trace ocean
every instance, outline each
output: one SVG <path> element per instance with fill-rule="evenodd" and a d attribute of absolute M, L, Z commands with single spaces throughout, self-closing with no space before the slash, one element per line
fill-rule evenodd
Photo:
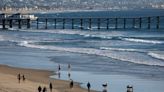
<path fill-rule="evenodd" d="M 164 30 L 162 29 L 159 30 L 155 29 L 117 29 L 104 30 L 102 29 L 98 30 L 94 29 L 90 30 L 70 29 L 50 29 L 46 30 L 42 29 L 37 30 L 33 28 L 29 29 L 25 29 L 3 30 L 1 28 L 0 35 L 0 64 L 9 65 L 9 66 L 25 68 L 40 69 L 51 70 L 56 71 L 59 63 L 61 66 L 61 76 L 51 76 L 51 77 L 60 79 L 69 80 L 67 74 L 68 72 L 67 65 L 70 64 L 72 65 L 71 74 L 71 79 L 81 83 L 84 88 L 87 82 L 91 82 L 91 88 L 100 91 L 104 88 L 100 85 L 106 82 L 110 84 L 108 88 L 109 92 L 126 92 L 126 85 L 133 85 L 135 92 L 163 92 L 164 88 Z M 146 16 L 146 14 L 164 15 L 162 10 L 157 11 L 145 10 L 149 13 L 142 12 L 130 13 L 134 15 L 138 14 L 141 15 Z M 75 12 L 71 13 L 70 12 L 56 14 L 62 16 L 78 16 L 82 16 L 87 14 L 85 13 L 79 13 Z M 97 12 L 87 12 L 88 16 L 95 15 L 99 14 L 98 10 Z M 43 14 L 35 14 L 38 16 L 46 16 Z M 107 10 L 104 14 L 111 14 Z M 121 13 L 127 16 L 127 14 L 132 10 L 127 13 Z M 119 15 L 119 14 L 111 12 L 114 15 Z M 47 15 L 51 16 L 54 14 L 48 14 Z M 164 27 L 163 23 L 161 26 Z"/>

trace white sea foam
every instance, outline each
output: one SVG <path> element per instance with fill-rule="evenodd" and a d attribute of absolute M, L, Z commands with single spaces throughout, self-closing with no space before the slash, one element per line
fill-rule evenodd
<path fill-rule="evenodd" d="M 159 44 L 163 44 L 164 42 L 164 41 L 151 40 L 138 39 L 130 38 L 122 38 L 123 40 L 135 42 L 146 43 Z"/>
<path fill-rule="evenodd" d="M 130 49 L 118 48 L 114 48 L 104 47 L 100 47 L 101 50 L 110 50 L 119 51 L 123 51 L 136 52 L 146 52 L 144 50 L 140 49 Z"/>
<path fill-rule="evenodd" d="M 33 44 L 33 42 L 27 41 L 23 41 L 18 45 L 23 46 L 33 48 L 45 49 L 52 50 L 64 51 L 76 53 L 88 54 L 95 55 L 103 56 L 108 57 L 115 59 L 121 60 L 122 61 L 126 61 L 135 63 L 149 65 L 153 65 L 164 66 L 164 62 L 163 62 L 159 60 L 153 60 L 147 59 L 150 57 L 144 57 L 146 56 L 142 54 L 137 52 L 136 53 L 134 52 L 122 52 L 114 51 L 104 50 L 89 48 L 69 48 L 54 46 L 38 45 Z"/>
<path fill-rule="evenodd" d="M 151 57 L 159 59 L 164 60 L 164 53 L 158 53 L 154 52 L 150 52 L 147 54 L 151 56 Z"/>

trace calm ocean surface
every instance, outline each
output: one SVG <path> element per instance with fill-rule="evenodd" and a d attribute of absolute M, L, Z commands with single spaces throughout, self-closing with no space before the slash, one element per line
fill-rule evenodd
<path fill-rule="evenodd" d="M 125 92 L 127 84 L 132 84 L 135 88 L 135 92 L 163 92 L 164 88 L 164 30 L 162 29 L 158 30 L 154 29 L 149 30 L 145 29 L 140 30 L 134 29 L 120 30 L 96 30 L 92 29 L 92 31 L 86 30 L 81 30 L 77 29 L 73 30 L 70 29 L 66 30 L 59 29 L 53 30 L 41 30 L 29 29 L 31 30 L 0 31 L 0 64 L 11 65 L 9 66 L 28 68 L 41 69 L 52 70 L 56 71 L 59 63 L 62 67 L 62 71 L 61 79 L 67 79 L 67 64 L 72 64 L 72 73 L 71 78 L 79 82 L 85 83 L 89 81 L 93 83 L 93 89 L 102 90 L 101 84 L 107 82 L 109 83 L 109 88 L 110 92 Z M 148 16 L 146 14 L 164 15 L 164 12 L 158 11 L 160 12 L 153 13 L 149 9 L 149 13 L 137 12 L 133 15 L 140 14 L 144 16 Z M 60 13 L 53 16 L 59 15 L 64 16 L 72 15 L 72 13 Z M 86 15 L 85 13 L 78 13 L 74 16 L 81 16 Z M 88 16 L 100 14 L 96 12 L 91 12 L 91 15 Z M 121 13 L 127 16 L 128 13 Z M 106 12 L 107 16 L 110 12 Z M 117 15 L 117 13 L 113 13 L 113 15 Z M 48 14 L 50 15 L 52 16 L 53 14 Z M 164 26 L 162 23 L 161 26 Z M 41 16 L 41 14 L 38 15 Z"/>

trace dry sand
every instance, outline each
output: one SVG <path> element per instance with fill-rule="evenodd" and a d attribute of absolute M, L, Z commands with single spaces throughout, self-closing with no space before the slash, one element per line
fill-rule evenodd
<path fill-rule="evenodd" d="M 49 83 L 52 82 L 53 86 L 53 91 L 51 92 L 89 92 L 85 89 L 80 87 L 78 83 L 75 83 L 74 87 L 71 90 L 69 87 L 69 81 L 58 80 L 49 78 L 49 76 L 53 75 L 53 72 L 51 71 L 39 70 L 29 69 L 15 68 L 3 65 L 0 65 L 0 92 L 38 92 L 37 88 L 38 88 L 39 84 L 42 87 L 47 87 L 47 92 L 50 92 L 49 87 Z M 17 76 L 20 72 L 21 75 L 24 74 L 26 78 L 25 82 L 24 82 L 21 80 L 20 84 L 18 81 Z M 92 91 L 90 92 L 94 92 L 96 91 Z"/>

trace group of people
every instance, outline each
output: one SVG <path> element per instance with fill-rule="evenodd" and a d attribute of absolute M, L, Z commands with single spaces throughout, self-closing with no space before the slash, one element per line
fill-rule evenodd
<path fill-rule="evenodd" d="M 45 87 L 42 88 L 40 85 L 38 88 L 38 92 L 47 92 L 47 88 Z M 50 92 L 52 92 L 53 87 L 51 81 L 49 85 Z"/>
<path fill-rule="evenodd" d="M 71 64 L 68 64 L 68 76 L 70 79 L 71 75 Z M 58 73 L 58 78 L 60 78 L 60 74 L 61 68 L 60 64 L 58 64 L 58 68 L 57 75 Z"/>
<path fill-rule="evenodd" d="M 18 82 L 19 84 L 22 78 L 23 83 L 26 79 L 24 75 L 23 73 L 23 75 L 19 74 L 17 76 Z"/>

